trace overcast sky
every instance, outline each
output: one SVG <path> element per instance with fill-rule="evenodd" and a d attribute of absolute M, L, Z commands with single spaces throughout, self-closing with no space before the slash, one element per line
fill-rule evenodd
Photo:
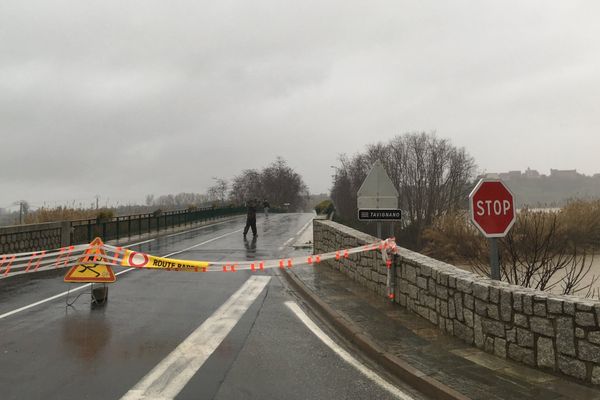
<path fill-rule="evenodd" d="M 74 201 L 88 206 L 97 194 L 110 203 L 143 202 L 145 195 L 205 191 L 217 177 L 230 178 L 247 168 L 262 168 L 281 155 L 302 176 L 313 193 L 327 192 L 339 154 L 362 151 L 365 146 L 410 131 L 432 131 L 469 151 L 482 171 L 493 172 L 531 167 L 547 174 L 550 168 L 574 169 L 587 174 L 600 172 L 600 3 L 596 1 L 400 1 L 284 1 L 280 0 L 158 1 L 51 1 L 1 0 L 0 5 L 0 208 L 23 198 L 35 206 Z"/>

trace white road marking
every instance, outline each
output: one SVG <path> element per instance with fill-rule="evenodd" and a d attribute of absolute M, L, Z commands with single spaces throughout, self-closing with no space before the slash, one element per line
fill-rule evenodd
<path fill-rule="evenodd" d="M 41 304 L 57 299 L 68 294 L 68 292 L 63 292 L 48 298 L 28 305 L 6 313 L 0 315 L 0 320 L 10 316 L 34 307 Z M 72 292 L 78 291 L 90 286 L 90 284 L 86 284 L 69 291 Z"/>
<path fill-rule="evenodd" d="M 283 245 L 278 248 L 278 251 L 282 251 L 294 238 L 293 237 L 289 238 L 286 242 L 285 241 Z"/>
<path fill-rule="evenodd" d="M 216 223 L 195 228 L 190 229 L 185 231 L 172 234 L 171 234 L 164 237 L 172 237 L 185 234 L 191 232 L 204 229 L 215 226 L 227 223 L 234 219 L 238 219 L 242 217 L 240 216 L 236 217 L 233 217 L 226 221 Z"/>
<path fill-rule="evenodd" d="M 313 218 L 311 218 L 296 234 L 296 236 L 298 236 L 303 233 L 306 228 L 313 222 Z"/>
<path fill-rule="evenodd" d="M 345 361 L 351 365 L 368 378 L 393 395 L 402 400 L 414 400 L 414 398 L 399 389 L 382 378 L 372 370 L 361 363 L 349 353 L 338 345 L 317 326 L 302 310 L 296 303 L 289 301 L 284 303 L 319 339 Z"/>
<path fill-rule="evenodd" d="M 271 278 L 266 276 L 253 276 L 248 279 L 240 289 L 236 292 L 164 359 L 150 371 L 147 375 L 122 397 L 122 400 L 149 399 L 159 399 L 163 400 L 175 398 L 225 338 L 260 294 L 268 283 Z"/>
<path fill-rule="evenodd" d="M 236 218 L 242 218 L 240 217 L 233 217 L 229 220 L 225 221 L 211 224 L 202 226 L 201 227 L 193 228 L 180 232 L 164 236 L 162 237 L 167 238 L 185 234 L 191 232 L 204 229 L 215 226 L 227 223 Z M 135 246 L 152 242 L 156 240 L 156 238 L 151 239 L 143 241 L 131 244 L 125 246 L 121 246 L 119 247 L 127 248 Z"/>
<path fill-rule="evenodd" d="M 88 283 L 77 287 L 69 291 L 65 291 L 56 295 L 50 297 L 28 305 L 0 315 L 0 320 L 10 316 L 37 306 L 54 300 L 67 295 L 74 292 L 79 291 L 91 286 L 92 285 Z M 181 253 L 194 248 L 214 241 L 241 231 L 243 230 L 241 229 L 216 237 L 181 250 L 164 255 L 161 257 L 169 257 L 173 255 Z M 114 274 L 117 276 L 137 269 L 135 268 L 129 268 Z M 131 247 L 136 244 L 125 246 L 121 247 Z M 142 243 L 149 242 L 147 241 Z"/>
<path fill-rule="evenodd" d="M 163 257 L 167 257 L 187 251 L 200 246 L 217 240 L 231 235 L 237 233 L 241 232 L 243 229 L 240 229 L 233 231 L 214 238 L 210 239 L 206 241 L 189 247 L 163 256 Z"/>
<path fill-rule="evenodd" d="M 311 217 L 311 220 L 306 223 L 296 234 L 295 236 L 288 239 L 282 246 L 278 248 L 278 251 L 281 251 L 287 246 L 297 237 L 302 233 L 303 233 L 306 228 L 307 228 L 309 224 L 311 224 L 313 219 Z"/>
<path fill-rule="evenodd" d="M 131 247 L 148 243 L 155 241 L 155 239 L 150 239 L 140 242 L 131 244 L 124 246 L 122 246 L 120 247 L 127 248 Z"/>
<path fill-rule="evenodd" d="M 0 320 L 10 316 L 29 309 L 34 307 L 59 298 L 67 295 L 71 293 L 79 291 L 91 286 L 91 284 L 87 283 L 72 289 L 69 291 L 65 291 L 56 295 L 50 297 L 28 305 L 0 315 Z M 117 276 L 120 275 L 135 269 L 136 268 L 129 268 L 125 270 L 114 274 Z"/>

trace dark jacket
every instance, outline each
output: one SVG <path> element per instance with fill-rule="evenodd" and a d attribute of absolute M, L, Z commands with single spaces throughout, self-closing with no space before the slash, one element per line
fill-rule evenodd
<path fill-rule="evenodd" d="M 253 204 L 248 204 L 247 213 L 247 219 L 250 220 L 256 219 L 256 206 Z"/>

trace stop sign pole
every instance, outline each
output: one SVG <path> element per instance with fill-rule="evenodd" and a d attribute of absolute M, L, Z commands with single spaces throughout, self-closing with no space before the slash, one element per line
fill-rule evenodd
<path fill-rule="evenodd" d="M 500 280 L 500 275 L 497 238 L 505 236 L 516 220 L 516 210 L 514 196 L 508 187 L 500 179 L 481 179 L 469 195 L 470 216 L 473 223 L 482 233 L 485 237 L 489 238 L 490 252 L 491 277 L 496 280 Z"/>

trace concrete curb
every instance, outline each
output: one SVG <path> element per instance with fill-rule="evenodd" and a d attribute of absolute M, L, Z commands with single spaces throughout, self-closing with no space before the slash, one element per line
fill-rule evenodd
<path fill-rule="evenodd" d="M 434 399 L 445 400 L 470 400 L 466 396 L 427 375 L 423 372 L 413 367 L 405 361 L 394 355 L 387 352 L 355 326 L 348 321 L 322 300 L 303 283 L 290 270 L 283 270 L 283 276 L 318 312 L 342 334 L 376 362 L 388 371 L 424 394 Z"/>

